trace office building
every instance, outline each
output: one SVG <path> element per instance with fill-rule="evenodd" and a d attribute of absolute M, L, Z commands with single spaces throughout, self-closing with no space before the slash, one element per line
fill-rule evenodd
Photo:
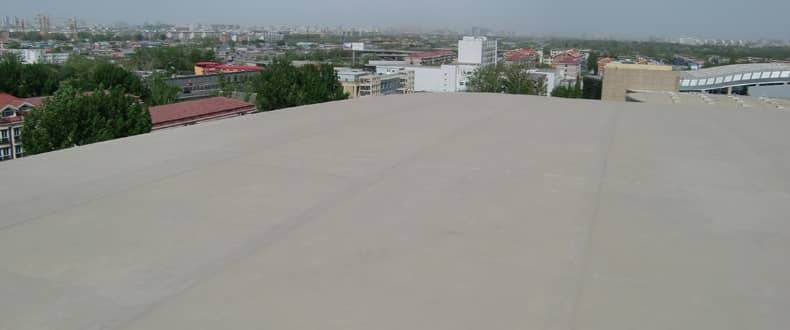
<path fill-rule="evenodd" d="M 497 63 L 497 50 L 498 52 L 497 40 L 489 39 L 486 37 L 474 37 L 466 36 L 458 41 L 458 64 L 477 65 L 488 65 Z"/>

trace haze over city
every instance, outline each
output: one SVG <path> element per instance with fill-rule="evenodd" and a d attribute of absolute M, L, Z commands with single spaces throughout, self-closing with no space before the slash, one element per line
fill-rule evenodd
<path fill-rule="evenodd" d="M 198 22 L 255 25 L 273 24 L 371 26 L 429 30 L 445 28 L 460 30 L 473 26 L 480 26 L 522 34 L 562 36 L 627 38 L 642 39 L 650 37 L 676 37 L 684 35 L 718 38 L 753 39 L 790 39 L 786 14 L 790 9 L 790 1 L 778 0 L 762 0 L 758 3 L 746 1 L 695 1 L 669 0 L 651 5 L 649 9 L 645 5 L 623 0 L 590 1 L 584 0 L 546 1 L 499 0 L 491 1 L 473 1 L 469 0 L 424 2 L 416 0 L 388 1 L 381 0 L 275 1 L 243 0 L 228 2 L 205 0 L 184 1 L 174 0 L 105 1 L 101 0 L 67 1 L 57 0 L 37 0 L 16 3 L 5 7 L 1 15 L 24 15 L 31 16 L 43 13 L 55 17 L 78 16 L 82 19 L 100 23 L 126 22 L 132 24 L 162 22 L 180 24 L 189 24 Z"/>

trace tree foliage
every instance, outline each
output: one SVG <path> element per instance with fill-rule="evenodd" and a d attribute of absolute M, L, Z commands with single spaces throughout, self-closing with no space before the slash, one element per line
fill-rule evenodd
<path fill-rule="evenodd" d="M 116 87 L 106 92 L 102 90 L 97 90 L 91 93 L 85 93 L 66 83 L 54 96 L 45 100 L 42 107 L 34 110 L 25 117 L 25 125 L 22 131 L 22 139 L 27 153 L 33 154 L 45 152 L 149 132 L 151 128 L 150 115 L 136 97 L 128 95 L 122 87 Z"/>
<path fill-rule="evenodd" d="M 551 92 L 551 96 L 555 97 L 570 98 L 581 98 L 583 95 L 581 84 L 581 77 L 577 77 L 575 81 L 573 86 L 565 85 L 558 86 Z"/>
<path fill-rule="evenodd" d="M 529 67 L 525 64 L 498 64 L 481 67 L 468 77 L 467 85 L 469 92 L 500 93 L 538 95 L 545 93 L 545 87 L 541 81 L 530 76 L 528 72 Z"/>
<path fill-rule="evenodd" d="M 149 78 L 149 85 L 150 95 L 148 99 L 148 105 L 153 106 L 174 103 L 177 101 L 179 91 L 178 87 L 167 84 L 161 75 L 155 75 Z"/>
<path fill-rule="evenodd" d="M 267 111 L 290 107 L 345 99 L 349 96 L 344 93 L 342 86 L 337 80 L 337 76 L 333 68 L 328 65 L 294 67 L 286 60 L 277 60 L 259 75 L 253 82 L 253 89 L 257 94 L 257 101 L 258 111 Z"/>
<path fill-rule="evenodd" d="M 581 98 L 588 99 L 601 99 L 602 91 L 602 80 L 600 79 L 589 77 L 583 77 L 583 84 Z"/>
<path fill-rule="evenodd" d="M 206 49 L 182 46 L 164 47 L 140 48 L 135 51 L 135 54 L 130 57 L 128 65 L 132 70 L 143 70 L 147 71 L 160 70 L 165 70 L 171 73 L 175 73 L 193 70 L 195 63 L 203 61 L 216 61 L 216 55 L 213 49 Z"/>
<path fill-rule="evenodd" d="M 58 88 L 59 80 L 58 70 L 54 66 L 42 64 L 22 64 L 16 56 L 11 54 L 8 54 L 0 59 L 0 92 L 5 92 L 20 97 L 31 97 L 51 94 Z"/>

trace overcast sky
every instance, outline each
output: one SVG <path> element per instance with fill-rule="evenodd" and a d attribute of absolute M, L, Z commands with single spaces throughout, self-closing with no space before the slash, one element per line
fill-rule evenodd
<path fill-rule="evenodd" d="M 652 36 L 675 37 L 683 35 L 725 38 L 772 38 L 786 40 L 790 39 L 790 0 L 673 0 L 651 1 L 625 0 L 455 0 L 235 0 L 228 1 L 204 0 L 0 0 L 0 16 L 18 16 L 31 17 L 40 12 L 55 17 L 77 16 L 91 22 L 112 23 L 121 21 L 133 24 L 159 21 L 178 24 L 203 23 L 219 23 L 249 25 L 327 25 L 438 28 L 446 27 L 461 30 L 473 26 L 482 26 L 498 30 L 507 30 L 525 34 L 571 36 L 645 38 Z"/>

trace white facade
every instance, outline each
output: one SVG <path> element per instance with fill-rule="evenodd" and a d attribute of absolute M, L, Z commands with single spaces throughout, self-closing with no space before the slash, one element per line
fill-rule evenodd
<path fill-rule="evenodd" d="M 452 64 L 446 64 L 438 67 L 420 66 L 410 66 L 384 65 L 376 67 L 376 72 L 380 74 L 390 74 L 404 70 L 414 72 L 414 92 L 461 92 L 467 90 L 467 85 L 468 76 L 476 70 L 480 66 L 476 65 Z"/>
<path fill-rule="evenodd" d="M 496 40 L 490 40 L 485 37 L 472 37 L 466 36 L 458 42 L 458 63 L 464 64 L 488 65 L 497 63 L 497 54 L 498 48 Z"/>
<path fill-rule="evenodd" d="M 17 55 L 22 63 L 27 64 L 61 64 L 66 62 L 70 56 L 70 53 L 46 53 L 41 49 L 11 49 L 9 51 Z"/>

